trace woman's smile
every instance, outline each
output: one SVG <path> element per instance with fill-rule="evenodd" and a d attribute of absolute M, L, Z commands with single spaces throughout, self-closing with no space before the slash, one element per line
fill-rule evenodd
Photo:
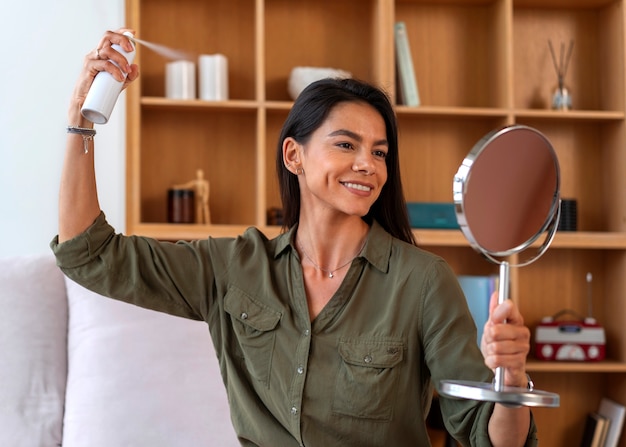
<path fill-rule="evenodd" d="M 345 187 L 349 189 L 353 189 L 362 192 L 370 192 L 374 189 L 372 188 L 374 187 L 363 184 L 350 182 L 342 182 L 342 183 Z"/>

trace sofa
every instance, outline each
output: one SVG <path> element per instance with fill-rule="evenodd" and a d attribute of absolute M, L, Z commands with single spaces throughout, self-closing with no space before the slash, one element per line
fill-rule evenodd
<path fill-rule="evenodd" d="M 0 258 L 0 302 L 1 310 L 0 339 L 0 446 L 27 447 L 61 446 L 65 447 L 174 446 L 212 446 L 227 447 L 239 445 L 230 421 L 227 399 L 214 350 L 205 323 L 157 313 L 100 296 L 87 290 L 66 278 L 56 266 L 54 257 L 50 254 Z"/>

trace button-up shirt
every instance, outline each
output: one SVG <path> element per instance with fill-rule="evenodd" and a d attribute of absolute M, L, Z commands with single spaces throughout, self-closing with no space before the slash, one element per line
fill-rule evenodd
<path fill-rule="evenodd" d="M 56 237 L 51 244 L 59 266 L 71 279 L 98 293 L 154 310 L 207 322 L 228 394 L 233 424 L 243 446 L 388 446 L 393 447 L 430 445 L 425 423 L 433 391 L 432 384 L 440 380 L 492 381 L 492 372 L 486 367 L 476 342 L 476 329 L 455 275 L 442 258 L 392 237 L 374 221 L 361 254 L 353 261 L 336 293 L 312 322 L 309 316 L 302 267 L 294 243 L 296 227 L 270 240 L 253 227 L 237 238 L 209 238 L 197 241 L 172 243 L 148 238 L 115 234 L 102 213 L 91 227 L 75 238 L 58 245 Z M 439 400 L 447 429 L 467 446 L 490 446 L 486 427 L 494 404 L 445 398 Z M 534 422 L 526 445 L 535 445 Z"/>

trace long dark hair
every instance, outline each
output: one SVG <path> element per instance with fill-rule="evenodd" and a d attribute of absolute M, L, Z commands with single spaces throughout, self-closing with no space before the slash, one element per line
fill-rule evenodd
<path fill-rule="evenodd" d="M 312 133 L 321 126 L 334 106 L 342 102 L 365 102 L 377 110 L 385 122 L 388 146 L 386 161 L 388 177 L 380 195 L 364 218 L 370 224 L 374 219 L 391 235 L 406 242 L 417 245 L 411 229 L 401 182 L 399 165 L 396 116 L 388 97 L 383 91 L 368 83 L 353 79 L 332 79 L 328 78 L 314 82 L 305 88 L 297 98 L 283 126 L 277 146 L 276 166 L 283 209 L 283 230 L 290 228 L 298 222 L 300 210 L 300 190 L 297 176 L 286 169 L 283 158 L 282 145 L 286 138 L 291 137 L 301 144 L 306 144 Z"/>

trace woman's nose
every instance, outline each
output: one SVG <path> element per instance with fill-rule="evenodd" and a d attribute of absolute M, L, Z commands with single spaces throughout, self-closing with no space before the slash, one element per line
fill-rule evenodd
<path fill-rule="evenodd" d="M 366 175 L 371 175 L 375 173 L 375 165 L 373 161 L 373 156 L 369 155 L 358 155 L 355 160 L 352 169 L 356 172 L 360 172 Z"/>

